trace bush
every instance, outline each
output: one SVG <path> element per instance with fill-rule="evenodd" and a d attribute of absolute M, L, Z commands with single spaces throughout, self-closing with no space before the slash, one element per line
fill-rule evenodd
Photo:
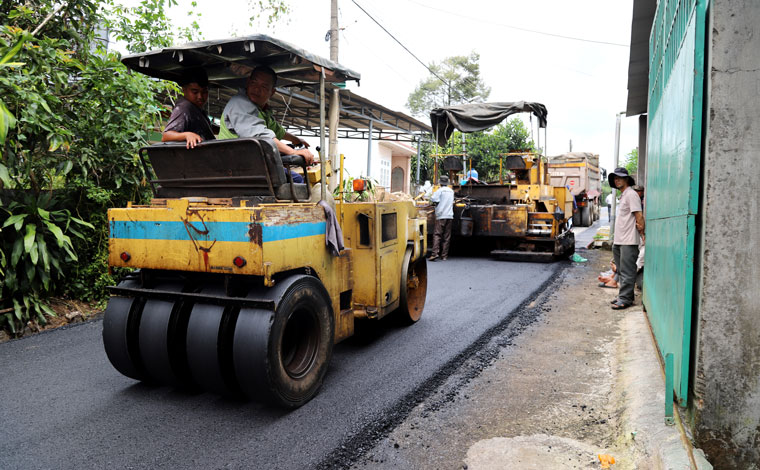
<path fill-rule="evenodd" d="M 0 298 L 5 306 L 12 305 L 13 311 L 0 317 L 0 326 L 6 326 L 13 332 L 31 320 L 35 320 L 42 324 L 46 323 L 45 314 L 56 315 L 46 304 L 44 299 L 56 292 L 57 282 L 65 278 L 66 266 L 78 260 L 71 240 L 71 236 L 84 240 L 86 236 L 82 231 L 95 229 L 91 224 L 71 215 L 68 210 L 55 207 L 60 204 L 49 192 L 38 196 L 30 192 L 21 192 L 20 197 L 2 208 L 2 245 L 9 254 L 9 261 L 13 269 L 8 269 L 0 288 Z"/>

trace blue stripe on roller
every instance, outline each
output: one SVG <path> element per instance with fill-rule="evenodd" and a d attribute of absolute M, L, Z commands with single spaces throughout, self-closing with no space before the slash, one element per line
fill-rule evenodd
<path fill-rule="evenodd" d="M 250 224 L 246 222 L 206 222 L 205 225 L 199 222 L 191 222 L 192 227 L 186 227 L 183 222 L 171 221 L 110 221 L 110 238 L 115 239 L 165 240 L 188 240 L 192 239 L 200 241 L 243 242 L 250 242 L 249 234 Z M 312 236 L 324 235 L 326 226 L 325 222 L 308 223 L 279 225 L 261 225 L 263 242 L 268 242 Z M 208 230 L 207 234 L 199 233 Z"/>
<path fill-rule="evenodd" d="M 307 223 L 283 225 L 262 225 L 262 237 L 264 242 L 269 242 L 297 238 L 307 237 L 311 236 L 324 235 L 326 230 L 326 222 L 318 222 L 316 223 Z"/>

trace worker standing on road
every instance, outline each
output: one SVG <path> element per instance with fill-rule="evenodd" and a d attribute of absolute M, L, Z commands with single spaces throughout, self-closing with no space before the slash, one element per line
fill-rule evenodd
<path fill-rule="evenodd" d="M 618 270 L 620 288 L 618 298 L 612 303 L 612 309 L 618 310 L 630 307 L 634 301 L 634 287 L 637 271 L 636 263 L 639 253 L 639 244 L 644 235 L 644 219 L 642 210 L 641 199 L 633 188 L 636 183 L 625 168 L 617 168 L 607 177 L 611 187 L 619 189 L 622 193 L 617 211 L 614 229 L 613 252 L 614 260 Z"/>
<path fill-rule="evenodd" d="M 435 213 L 436 218 L 432 252 L 429 261 L 435 261 L 440 257 L 441 261 L 447 259 L 450 243 L 453 218 L 453 212 L 454 192 L 449 186 L 449 178 L 444 175 L 439 178 L 440 189 L 432 194 L 431 201 L 436 204 Z"/>
<path fill-rule="evenodd" d="M 614 194 L 614 187 L 611 192 L 607 195 L 606 200 L 606 204 L 608 211 L 608 222 L 611 221 L 611 208 L 613 200 Z"/>

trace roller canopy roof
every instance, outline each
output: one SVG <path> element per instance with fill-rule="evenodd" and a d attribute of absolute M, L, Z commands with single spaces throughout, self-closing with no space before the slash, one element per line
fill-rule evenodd
<path fill-rule="evenodd" d="M 257 65 L 270 66 L 278 75 L 278 87 L 319 83 L 320 72 L 324 70 L 326 82 L 344 82 L 348 80 L 360 80 L 360 74 L 327 59 L 317 56 L 286 42 L 264 35 L 259 34 L 244 37 L 187 43 L 183 45 L 126 56 L 121 60 L 128 68 L 147 75 L 165 80 L 178 81 L 183 71 L 188 68 L 199 67 L 205 69 L 210 82 L 233 89 L 244 86 L 246 79 Z"/>
<path fill-rule="evenodd" d="M 545 129 L 547 122 L 547 109 L 542 103 L 520 101 L 516 102 L 482 103 L 466 104 L 433 109 L 430 114 L 433 133 L 439 145 L 444 146 L 455 129 L 467 133 L 488 129 L 498 124 L 512 114 L 523 112 L 531 112 L 538 118 L 540 127 Z"/>
<path fill-rule="evenodd" d="M 198 42 L 126 56 L 121 60 L 128 68 L 155 78 L 178 81 L 184 70 L 191 68 L 203 68 L 209 77 L 209 98 L 206 108 L 207 114 L 220 118 L 225 104 L 243 87 L 251 71 L 258 65 L 268 65 L 278 74 L 277 92 L 269 103 L 277 119 L 295 135 L 306 136 L 319 136 L 319 77 L 321 70 L 325 71 L 327 93 L 334 89 L 335 85 L 348 80 L 360 81 L 360 74 L 330 60 L 317 56 L 286 42 L 264 35 L 253 36 Z M 366 139 L 372 134 L 372 138 L 400 141 L 414 141 L 419 133 L 431 132 L 429 126 L 405 114 L 391 110 L 347 90 L 340 90 L 340 99 L 338 137 L 343 138 Z M 162 100 L 167 103 L 170 97 L 164 96 Z"/>

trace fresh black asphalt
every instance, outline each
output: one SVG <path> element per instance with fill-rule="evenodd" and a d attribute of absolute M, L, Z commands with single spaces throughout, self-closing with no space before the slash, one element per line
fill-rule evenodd
<path fill-rule="evenodd" d="M 490 331 L 508 323 L 540 289 L 546 287 L 566 262 L 547 264 L 515 263 L 480 258 L 456 258 L 428 264 L 428 298 L 421 321 L 410 327 L 398 327 L 387 321 L 365 325 L 357 336 L 336 346 L 321 394 L 301 408 L 289 412 L 207 394 L 190 394 L 170 388 L 141 384 L 119 374 L 107 360 L 101 340 L 102 321 L 98 320 L 0 344 L 0 469 L 137 468 L 250 468 L 291 469 L 342 466 L 341 457 L 361 454 L 362 441 L 395 425 L 394 416 L 404 412 L 413 400 L 424 399 L 432 379 L 440 378 Z"/>

